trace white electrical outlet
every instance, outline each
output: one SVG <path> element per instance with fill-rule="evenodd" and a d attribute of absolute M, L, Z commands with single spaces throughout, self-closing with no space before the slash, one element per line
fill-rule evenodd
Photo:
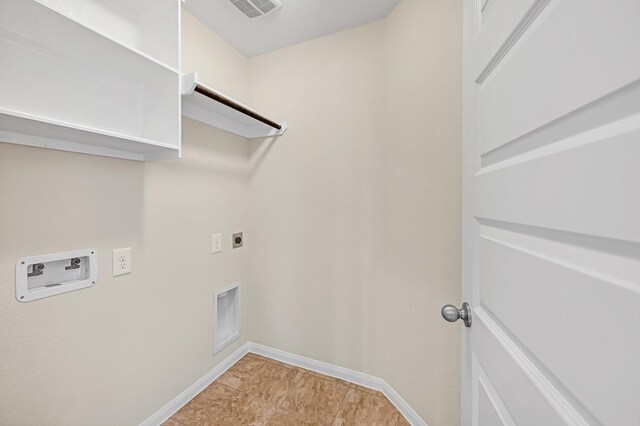
<path fill-rule="evenodd" d="M 132 248 L 123 248 L 121 249 L 113 249 L 113 277 L 131 273 L 132 271 Z"/>
<path fill-rule="evenodd" d="M 222 252 L 222 238 L 221 234 L 213 234 L 212 237 L 212 252 L 213 254 Z"/>

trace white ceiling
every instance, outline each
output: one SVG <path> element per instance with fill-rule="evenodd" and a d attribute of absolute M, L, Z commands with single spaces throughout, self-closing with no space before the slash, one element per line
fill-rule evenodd
<path fill-rule="evenodd" d="M 325 35 L 384 18 L 401 0 L 281 0 L 282 7 L 272 13 L 251 19 L 247 17 L 228 0 L 186 0 L 185 8 L 192 14 L 241 52 L 250 57 Z"/>

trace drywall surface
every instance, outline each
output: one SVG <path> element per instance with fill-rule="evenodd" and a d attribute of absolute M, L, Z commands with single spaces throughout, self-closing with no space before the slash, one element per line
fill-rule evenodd
<path fill-rule="evenodd" d="M 385 88 L 384 199 L 380 226 L 374 223 L 373 231 L 382 226 L 385 245 L 375 245 L 370 259 L 373 296 L 370 313 L 371 325 L 368 329 L 371 372 L 383 378 L 402 395 L 429 425 L 460 425 L 460 337 L 463 325 L 446 323 L 440 315 L 441 306 L 450 302 L 460 306 L 461 282 L 462 73 L 462 2 L 446 0 L 404 0 L 385 20 Z"/>
<path fill-rule="evenodd" d="M 193 16 L 183 9 L 182 16 L 182 73 L 197 72 L 200 80 L 210 86 L 241 102 L 246 102 L 248 85 L 247 79 L 248 75 L 248 59 Z"/>
<path fill-rule="evenodd" d="M 442 321 L 439 311 L 443 304 L 460 302 L 461 141 L 461 4 L 447 0 L 404 0 L 385 20 L 256 57 L 249 61 L 249 94 L 251 104 L 290 125 L 287 134 L 275 142 L 268 140 L 251 142 L 251 230 L 252 240 L 251 275 L 251 340 L 378 376 L 388 381 L 430 425 L 459 425 L 459 399 L 460 327 Z"/>
<path fill-rule="evenodd" d="M 183 125 L 183 160 L 143 163 L 0 143 L 0 364 L 0 425 L 137 425 L 196 381 L 246 341 L 248 320 L 241 338 L 212 358 L 212 310 L 214 290 L 240 280 L 248 288 L 248 244 L 237 250 L 230 250 L 231 233 L 248 229 L 248 141 L 185 118 Z M 99 258 L 99 281 L 94 287 L 27 303 L 16 302 L 14 287 L 15 262 L 21 257 L 82 248 L 96 248 Z M 184 16 L 184 71 L 198 70 L 204 78 L 218 76 L 216 87 L 242 100 L 246 93 L 246 60 L 190 16 Z M 111 249 L 133 247 L 133 274 L 111 278 Z M 222 232 L 224 252 L 211 255 L 211 233 Z"/>
<path fill-rule="evenodd" d="M 278 140 L 251 141 L 251 225 L 252 249 L 257 253 L 252 258 L 252 336 L 258 342 L 301 355 L 334 363 L 346 367 L 362 371 L 365 333 L 363 319 L 367 315 L 364 261 L 365 239 L 365 218 L 368 214 L 364 188 L 367 177 L 367 159 L 380 133 L 375 120 L 379 116 L 381 92 L 373 90 L 382 78 L 382 24 L 377 22 L 254 58 L 250 62 L 250 94 L 253 105 L 278 119 L 286 120 L 292 125 L 285 135 Z"/>

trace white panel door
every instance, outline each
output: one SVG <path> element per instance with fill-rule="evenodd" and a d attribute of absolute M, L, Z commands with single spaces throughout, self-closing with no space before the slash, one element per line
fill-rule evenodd
<path fill-rule="evenodd" d="M 640 0 L 464 0 L 465 17 L 464 86 L 464 190 L 463 297 L 471 305 L 473 324 L 463 332 L 463 425 L 640 425 Z"/>

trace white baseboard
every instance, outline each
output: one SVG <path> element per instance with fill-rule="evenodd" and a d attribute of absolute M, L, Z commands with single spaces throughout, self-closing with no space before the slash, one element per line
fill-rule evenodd
<path fill-rule="evenodd" d="M 248 346 L 248 351 L 260 355 L 302 368 L 347 381 L 372 389 L 382 392 L 387 398 L 398 410 L 412 426 L 427 426 L 426 422 L 417 414 L 387 382 L 380 378 L 320 361 L 297 355 L 255 343 L 249 341 Z"/>
<path fill-rule="evenodd" d="M 388 383 L 380 378 L 305 357 L 293 354 L 252 342 L 247 342 L 217 366 L 146 420 L 142 422 L 139 426 L 159 426 L 178 410 L 220 376 L 246 354 L 250 352 L 302 368 L 344 380 L 372 389 L 382 392 L 412 426 L 428 426 L 424 421 Z"/>
<path fill-rule="evenodd" d="M 234 352 L 228 357 L 210 371 L 151 416 L 141 423 L 139 426 L 159 426 L 169 418 L 183 406 L 197 395 L 225 372 L 245 355 L 248 353 L 249 343 L 247 342 Z"/>

